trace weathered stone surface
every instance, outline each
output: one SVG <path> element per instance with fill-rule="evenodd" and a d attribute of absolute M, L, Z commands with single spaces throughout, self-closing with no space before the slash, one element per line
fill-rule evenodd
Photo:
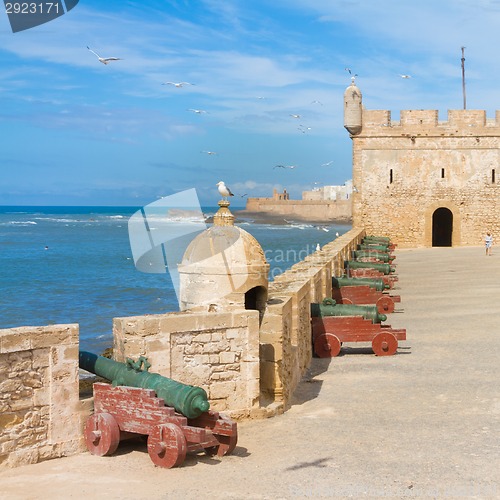
<path fill-rule="evenodd" d="M 78 325 L 54 325 L 45 327 L 24 327 L 5 330 L 0 330 L 2 349 L 0 353 L 0 372 L 7 374 L 0 384 L 0 456 L 0 466 L 17 466 L 60 456 L 57 442 L 68 441 L 80 442 L 80 431 L 75 424 L 80 422 L 80 418 L 74 411 L 75 404 L 78 399 Z M 48 444 L 52 436 L 56 443 Z M 59 433 L 55 433 L 53 429 L 59 429 Z"/>

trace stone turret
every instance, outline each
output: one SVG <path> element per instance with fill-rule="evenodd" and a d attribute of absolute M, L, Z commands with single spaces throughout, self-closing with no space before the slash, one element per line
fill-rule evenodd
<path fill-rule="evenodd" d="M 234 217 L 229 210 L 229 202 L 222 200 L 218 203 L 220 208 L 214 217 L 214 225 L 200 234 L 190 243 L 185 252 L 179 269 L 180 281 L 180 304 L 181 310 L 200 308 L 219 311 L 231 306 L 264 311 L 267 298 L 269 266 L 259 243 L 252 235 L 240 228 L 234 226 Z"/>
<path fill-rule="evenodd" d="M 353 77 L 350 86 L 344 91 L 344 126 L 351 135 L 355 135 L 360 133 L 362 128 L 362 95 L 355 83 L 355 78 Z"/>

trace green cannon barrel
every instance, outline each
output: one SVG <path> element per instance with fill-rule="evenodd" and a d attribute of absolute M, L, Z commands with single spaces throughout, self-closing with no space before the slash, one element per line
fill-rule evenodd
<path fill-rule="evenodd" d="M 389 244 L 390 244 L 390 238 L 385 236 L 380 236 L 368 235 L 363 238 L 363 242 L 365 242 L 372 241 L 370 242 L 377 241 L 383 242 Z"/>
<path fill-rule="evenodd" d="M 395 272 L 395 268 L 391 267 L 390 265 L 385 263 L 367 262 L 363 262 L 352 260 L 346 261 L 346 267 L 352 269 L 356 269 L 371 268 L 381 272 L 385 275 L 388 275 Z"/>
<path fill-rule="evenodd" d="M 371 320 L 374 323 L 379 323 L 386 320 L 387 316 L 379 313 L 376 306 L 366 305 L 337 304 L 335 300 L 331 298 L 325 298 L 322 303 L 311 303 L 311 316 L 314 317 L 337 316 L 361 316 L 365 319 Z"/>
<path fill-rule="evenodd" d="M 380 244 L 363 243 L 358 245 L 358 250 L 369 250 L 385 252 L 389 252 L 389 245 L 381 244 Z"/>
<path fill-rule="evenodd" d="M 353 252 L 355 259 L 364 258 L 374 258 L 383 262 L 388 263 L 396 258 L 388 253 L 381 252 L 369 250 L 357 250 Z"/>
<path fill-rule="evenodd" d="M 95 374 L 112 382 L 113 385 L 137 387 L 154 390 L 159 398 L 163 399 L 166 405 L 171 407 L 188 418 L 196 418 L 208 410 L 210 406 L 205 390 L 199 387 L 183 384 L 156 373 L 150 373 L 139 368 L 128 358 L 127 363 L 122 363 L 84 351 L 79 351 L 79 366 L 83 369 Z"/>
<path fill-rule="evenodd" d="M 346 286 L 368 286 L 378 291 L 383 291 L 391 287 L 382 280 L 383 279 L 377 278 L 351 278 L 344 276 L 342 277 L 332 277 L 332 287 L 336 288 L 340 288 Z"/>

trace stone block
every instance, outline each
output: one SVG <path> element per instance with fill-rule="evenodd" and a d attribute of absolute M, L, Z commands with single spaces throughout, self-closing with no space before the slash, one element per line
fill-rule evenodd
<path fill-rule="evenodd" d="M 18 351 L 29 350 L 31 347 L 31 334 L 29 328 L 15 328 L 9 329 L 0 330 L 0 353 L 9 353 Z"/>
<path fill-rule="evenodd" d="M 236 359 L 236 353 L 232 352 L 220 352 L 219 357 L 220 363 L 224 364 L 231 363 L 235 363 Z"/>
<path fill-rule="evenodd" d="M 232 396 L 235 390 L 236 386 L 235 382 L 231 381 L 226 381 L 224 382 L 215 382 L 210 385 L 209 396 L 210 399 L 221 399 L 225 398 L 226 399 Z"/>

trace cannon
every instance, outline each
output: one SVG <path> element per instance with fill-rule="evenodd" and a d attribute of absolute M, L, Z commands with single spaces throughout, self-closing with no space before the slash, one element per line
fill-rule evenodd
<path fill-rule="evenodd" d="M 325 299 L 322 304 L 311 304 L 311 315 L 312 337 L 314 352 L 318 357 L 336 357 L 340 352 L 344 342 L 371 342 L 373 352 L 378 356 L 386 356 L 396 354 L 399 340 L 406 340 L 406 329 L 394 329 L 387 325 L 382 325 L 379 321 L 385 321 L 386 317 L 384 314 L 379 314 L 374 306 L 344 306 L 336 304 L 333 299 Z M 352 315 L 348 316 L 329 315 L 336 307 L 346 312 L 350 311 Z M 369 311 L 368 319 L 358 312 L 362 310 Z M 373 320 L 370 316 L 376 316 L 379 320 Z M 359 315 L 354 315 L 357 310 Z"/>
<path fill-rule="evenodd" d="M 147 372 L 150 366 L 146 358 L 140 357 L 137 363 L 128 358 L 125 364 L 85 351 L 79 351 L 79 366 L 89 372 L 111 381 L 114 386 L 121 385 L 153 389 L 159 398 L 163 399 L 166 405 L 174 408 L 180 413 L 189 418 L 195 418 L 209 410 L 210 406 L 206 392 L 203 388 L 183 384 L 158 374 Z"/>
<path fill-rule="evenodd" d="M 360 316 L 375 323 L 379 323 L 386 320 L 387 318 L 385 314 L 380 314 L 375 306 L 343 304 L 338 304 L 333 298 L 325 298 L 322 303 L 311 303 L 311 317 L 351 316 Z"/>
<path fill-rule="evenodd" d="M 368 242 L 366 241 L 375 242 L 381 242 L 389 244 L 391 243 L 390 237 L 384 236 L 367 235 L 363 238 L 363 242 Z"/>
<path fill-rule="evenodd" d="M 350 278 L 346 276 L 340 277 L 332 277 L 332 286 L 335 288 L 347 287 L 352 286 L 367 286 L 381 292 L 389 288 L 389 287 L 382 279 L 372 278 Z"/>
<path fill-rule="evenodd" d="M 358 245 L 358 250 L 370 250 L 374 251 L 387 252 L 391 249 L 391 245 L 386 245 L 371 243 L 362 243 Z"/>
<path fill-rule="evenodd" d="M 386 252 L 382 252 L 371 250 L 357 250 L 353 252 L 355 260 L 363 259 L 365 258 L 374 259 L 386 263 L 391 263 L 396 257 Z"/>
<path fill-rule="evenodd" d="M 361 244 L 370 245 L 376 245 L 385 246 L 389 248 L 390 250 L 394 250 L 396 246 L 395 244 L 391 242 L 390 238 L 386 237 L 366 236 L 362 240 Z"/>
<path fill-rule="evenodd" d="M 332 296 L 338 303 L 362 305 L 371 304 L 375 305 L 379 313 L 384 314 L 395 312 L 395 303 L 401 301 L 401 297 L 397 295 L 390 295 L 384 292 L 391 287 L 380 278 L 350 278 L 344 277 L 338 278 L 332 277 Z"/>
<path fill-rule="evenodd" d="M 94 394 L 94 412 L 86 421 L 84 431 L 85 444 L 90 453 L 101 456 L 114 454 L 121 440 L 142 435 L 147 438 L 147 451 L 152 461 L 156 466 L 169 468 L 181 465 L 189 451 L 204 450 L 205 454 L 223 456 L 229 454 L 234 450 L 237 442 L 237 424 L 229 418 L 209 409 L 209 404 L 204 390 L 198 387 L 188 386 L 154 373 L 148 373 L 149 363 L 142 356 L 136 363 L 129 359 L 125 365 L 87 352 L 80 351 L 80 367 L 86 370 L 113 381 L 113 385 L 107 383 L 97 382 L 93 384 Z M 190 416 L 176 412 L 174 407 L 165 405 L 166 402 L 161 394 Z M 170 393 L 179 391 L 182 396 L 176 397 Z M 121 385 L 130 383 L 136 386 Z"/>
<path fill-rule="evenodd" d="M 362 262 L 354 260 L 350 260 L 346 262 L 346 267 L 349 269 L 374 269 L 380 272 L 385 275 L 388 275 L 395 272 L 395 268 L 393 268 L 390 264 L 386 263 L 366 262 Z"/>

